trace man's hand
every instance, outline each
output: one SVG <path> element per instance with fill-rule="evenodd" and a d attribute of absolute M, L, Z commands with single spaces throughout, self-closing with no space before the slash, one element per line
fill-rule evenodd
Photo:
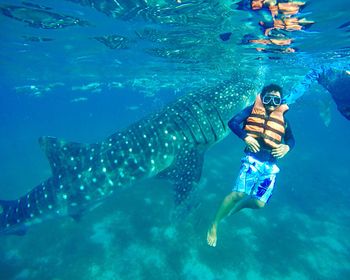
<path fill-rule="evenodd" d="M 248 136 L 244 138 L 245 143 L 246 143 L 249 150 L 253 152 L 258 152 L 260 150 L 260 146 L 257 140 L 251 136 Z"/>
<path fill-rule="evenodd" d="M 288 145 L 284 144 L 279 144 L 277 148 L 272 149 L 271 155 L 272 154 L 275 158 L 279 159 L 282 158 L 288 153 L 290 149 Z"/>

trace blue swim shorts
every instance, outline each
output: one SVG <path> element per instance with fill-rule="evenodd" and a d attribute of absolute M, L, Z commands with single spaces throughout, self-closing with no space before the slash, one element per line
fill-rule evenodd
<path fill-rule="evenodd" d="M 239 175 L 237 179 L 234 187 L 232 191 L 238 192 L 242 192 L 248 195 L 265 203 L 267 203 L 272 194 L 275 182 L 276 174 L 280 171 L 277 165 L 273 163 L 267 162 L 262 162 L 255 159 L 251 156 L 246 156 L 242 158 L 242 163 Z"/>

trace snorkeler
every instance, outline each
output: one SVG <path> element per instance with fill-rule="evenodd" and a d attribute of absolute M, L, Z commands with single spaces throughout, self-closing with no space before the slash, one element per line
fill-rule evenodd
<path fill-rule="evenodd" d="M 248 34 L 244 36 L 244 38 L 241 44 L 253 44 L 269 46 L 273 45 L 276 46 L 275 48 L 269 47 L 268 48 L 264 47 L 256 47 L 255 50 L 259 52 L 268 53 L 281 53 L 279 54 L 293 53 L 297 51 L 297 50 L 298 49 L 288 46 L 291 45 L 293 41 L 294 40 L 286 37 L 268 37 L 264 39 L 252 39 L 252 35 Z"/>
<path fill-rule="evenodd" d="M 301 9 L 305 7 L 306 3 L 306 2 L 289 1 L 287 2 L 282 2 L 277 4 L 278 9 L 279 13 L 283 14 L 284 15 L 289 15 L 289 16 L 298 14 L 301 10 Z"/>
<path fill-rule="evenodd" d="M 336 103 L 338 111 L 347 119 L 350 120 L 350 65 L 345 65 L 343 66 L 324 66 L 310 71 L 301 82 L 294 87 L 286 99 L 287 99 L 289 104 L 293 103 L 305 93 L 310 87 L 313 83 L 317 82 L 327 90 L 330 94 L 334 102 Z"/>
<path fill-rule="evenodd" d="M 279 30 L 285 30 L 289 32 L 294 31 L 301 31 L 309 28 L 316 22 L 302 18 L 300 19 L 296 17 L 282 17 L 278 19 L 274 19 L 272 23 L 268 23 L 261 21 L 260 20 L 259 24 L 264 30 L 264 34 L 265 36 L 269 36 L 272 30 L 276 29 Z"/>
<path fill-rule="evenodd" d="M 293 42 L 294 40 L 290 35 L 292 31 L 303 31 L 311 27 L 314 23 L 314 21 L 298 17 L 300 10 L 305 7 L 306 2 L 300 1 L 288 1 L 266 0 L 243 0 L 237 3 L 237 10 L 248 10 L 259 13 L 264 18 L 258 21 L 263 33 L 264 38 L 255 38 L 258 36 L 253 36 L 250 34 L 245 34 L 240 44 L 249 44 L 272 45 L 278 46 L 278 48 L 262 47 L 255 48 L 257 52 L 276 53 L 294 53 L 298 49 L 291 46 Z M 285 48 L 279 48 L 281 46 L 290 46 Z M 269 11 L 267 16 L 266 11 Z"/>
<path fill-rule="evenodd" d="M 342 70 L 328 69 L 328 71 L 323 71 L 319 76 L 317 80 L 320 85 L 321 85 L 330 93 L 333 100 L 336 103 L 338 111 L 347 119 L 350 120 L 350 70 Z"/>
<path fill-rule="evenodd" d="M 243 0 L 237 3 L 238 7 L 237 9 L 242 10 L 246 10 L 250 9 L 254 11 L 257 11 L 265 8 L 269 10 L 271 14 L 272 17 L 275 17 L 280 14 L 281 15 L 289 16 L 298 14 L 303 7 L 305 7 L 306 2 L 298 1 L 290 1 L 282 2 L 275 0 Z"/>
<path fill-rule="evenodd" d="M 220 221 L 228 215 L 236 213 L 245 208 L 257 209 L 263 208 L 271 196 L 274 187 L 276 175 L 279 171 L 276 160 L 284 157 L 294 146 L 295 142 L 289 122 L 285 119 L 284 115 L 288 110 L 288 106 L 282 103 L 282 87 L 272 84 L 263 88 L 262 93 L 257 95 L 254 105 L 247 107 L 231 119 L 228 124 L 231 130 L 246 143 L 245 155 L 242 159 L 242 163 L 238 177 L 231 193 L 226 196 L 218 210 L 212 223 L 207 233 L 207 242 L 209 246 L 215 247 L 217 243 L 217 231 Z"/>
<path fill-rule="evenodd" d="M 307 20 L 306 18 L 300 18 L 296 16 L 299 12 L 301 8 L 305 6 L 305 2 L 298 2 L 288 1 L 280 3 L 274 0 L 269 1 L 264 1 L 264 5 L 266 5 L 270 11 L 272 20 L 270 21 L 259 21 L 259 25 L 263 28 L 264 34 L 266 36 L 270 36 L 272 30 L 284 30 L 289 32 L 294 31 L 301 31 L 310 28 L 315 22 L 311 20 Z"/>
<path fill-rule="evenodd" d="M 300 12 L 301 8 L 305 6 L 305 2 L 295 2 L 291 1 L 283 2 L 278 2 L 275 0 L 273 0 L 266 3 L 264 4 L 268 5 L 268 7 L 270 11 L 272 17 L 276 17 L 277 15 L 290 16 L 298 14 Z"/>

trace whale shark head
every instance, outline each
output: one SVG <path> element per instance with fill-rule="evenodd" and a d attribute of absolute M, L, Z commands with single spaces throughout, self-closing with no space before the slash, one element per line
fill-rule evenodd
<path fill-rule="evenodd" d="M 222 82 L 218 87 L 215 92 L 212 93 L 211 101 L 218 110 L 223 121 L 226 123 L 240 110 L 247 106 L 253 102 L 258 92 L 258 85 L 251 82 L 246 82 L 244 77 L 239 76 L 230 80 Z"/>

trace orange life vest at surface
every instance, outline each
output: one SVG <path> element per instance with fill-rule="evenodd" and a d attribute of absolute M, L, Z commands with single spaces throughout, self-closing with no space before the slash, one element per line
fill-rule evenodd
<path fill-rule="evenodd" d="M 296 3 L 290 2 L 292 3 L 279 3 L 278 6 L 279 11 L 285 15 L 294 15 L 298 13 L 300 8 L 300 6 L 304 5 L 304 3 Z"/>
<path fill-rule="evenodd" d="M 275 19 L 273 23 L 274 24 L 273 28 L 278 29 L 280 29 L 290 31 L 298 31 L 302 30 L 303 27 L 300 25 L 299 20 L 298 18 L 286 18 L 282 19 Z"/>
<path fill-rule="evenodd" d="M 264 3 L 264 0 L 252 0 L 251 5 L 252 10 L 258 10 L 262 8 Z"/>
<path fill-rule="evenodd" d="M 277 109 L 273 111 L 268 115 L 264 106 L 261 99 L 260 94 L 257 97 L 250 115 L 247 119 L 244 129 L 247 131 L 248 135 L 257 138 L 262 138 L 267 145 L 273 148 L 275 148 L 282 143 L 282 139 L 285 133 L 285 126 L 284 113 L 289 109 L 288 105 L 284 104 L 280 105 Z"/>

